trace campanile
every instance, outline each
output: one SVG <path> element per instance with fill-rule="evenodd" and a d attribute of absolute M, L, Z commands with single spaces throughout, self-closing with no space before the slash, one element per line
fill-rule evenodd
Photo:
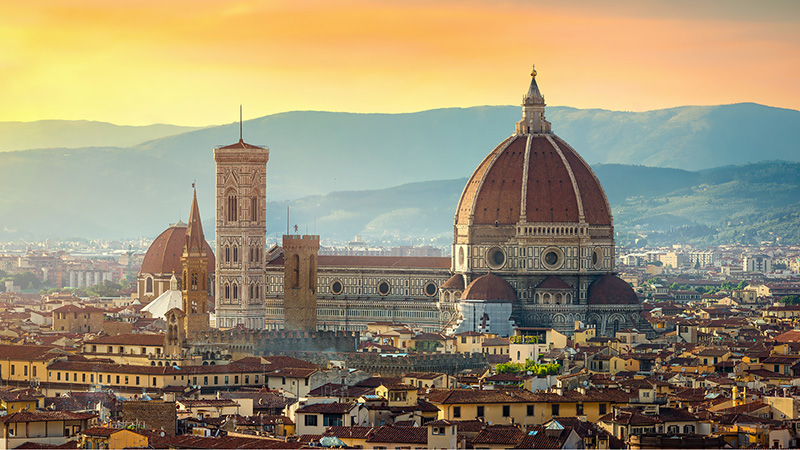
<path fill-rule="evenodd" d="M 242 325 L 247 328 L 264 329 L 266 315 L 265 302 L 264 257 L 266 230 L 266 166 L 269 156 L 269 148 L 249 144 L 240 139 L 238 143 L 213 149 L 216 166 L 216 278 L 217 288 L 215 292 L 216 324 L 217 328 L 228 328 Z"/>

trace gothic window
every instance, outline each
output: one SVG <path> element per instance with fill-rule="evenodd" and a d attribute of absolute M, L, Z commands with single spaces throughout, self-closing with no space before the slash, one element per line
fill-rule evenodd
<path fill-rule="evenodd" d="M 227 246 L 226 245 L 224 250 L 225 258 L 225 262 L 230 262 L 230 248 Z"/>
<path fill-rule="evenodd" d="M 237 220 L 238 212 L 237 197 L 234 192 L 230 192 L 227 197 L 226 221 L 233 222 Z"/>
<path fill-rule="evenodd" d="M 255 285 L 251 283 L 250 288 L 249 297 L 252 299 L 256 297 L 254 297 L 255 289 Z"/>
<path fill-rule="evenodd" d="M 233 246 L 233 261 L 234 263 L 238 262 L 238 246 Z"/>
<path fill-rule="evenodd" d="M 149 278 L 146 278 L 145 287 L 145 292 L 148 293 L 152 293 L 153 291 L 153 280 L 151 277 L 147 277 Z"/>
<path fill-rule="evenodd" d="M 292 277 L 293 275 L 293 287 L 299 287 L 299 276 L 300 266 L 299 255 L 295 254 L 293 257 L 294 263 L 293 272 Z"/>
<path fill-rule="evenodd" d="M 252 262 L 256 261 L 255 260 L 254 256 L 255 256 L 254 252 L 254 248 L 252 246 L 250 249 L 249 260 Z"/>
<path fill-rule="evenodd" d="M 192 290 L 197 290 L 198 286 L 198 281 L 196 272 L 191 275 Z"/>
<path fill-rule="evenodd" d="M 251 220 L 253 221 L 257 221 L 259 220 L 258 211 L 258 191 L 255 191 L 254 195 L 251 199 Z"/>
<path fill-rule="evenodd" d="M 238 299 L 238 286 L 235 282 L 232 286 L 232 298 L 234 299 Z"/>
<path fill-rule="evenodd" d="M 255 286 L 255 297 L 253 298 L 259 298 L 260 296 L 260 286 L 261 285 L 257 284 Z"/>
<path fill-rule="evenodd" d="M 224 296 L 226 299 L 230 299 L 230 286 L 226 283 L 224 287 Z"/>

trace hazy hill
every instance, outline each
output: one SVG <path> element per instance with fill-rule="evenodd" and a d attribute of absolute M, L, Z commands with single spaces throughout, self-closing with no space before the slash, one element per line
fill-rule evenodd
<path fill-rule="evenodd" d="M 285 231 L 285 204 L 298 198 L 292 222 L 312 226 L 316 216 L 318 232 L 350 239 L 354 231 L 382 230 L 385 222 L 405 223 L 406 234 L 429 237 L 451 233 L 453 208 L 464 182 L 428 185 L 429 180 L 458 180 L 468 176 L 491 149 L 511 132 L 520 114 L 519 106 L 478 107 L 433 110 L 410 114 L 360 114 L 317 112 L 289 112 L 247 121 L 244 125 L 245 141 L 271 147 L 268 171 L 270 234 Z M 187 216 L 192 180 L 197 180 L 198 196 L 208 235 L 213 234 L 214 184 L 213 146 L 234 143 L 238 138 L 238 123 L 180 133 L 125 148 L 118 146 L 66 149 L 68 138 L 60 148 L 0 153 L 0 236 L 73 236 L 100 237 L 155 236 L 170 223 Z M 635 224 L 638 216 L 653 225 L 652 213 L 664 214 L 660 227 L 694 223 L 698 219 L 662 206 L 649 210 L 638 203 L 697 185 L 702 177 L 720 187 L 735 175 L 743 188 L 729 192 L 746 197 L 750 185 L 760 183 L 734 168 L 696 172 L 709 167 L 760 161 L 766 159 L 800 160 L 797 144 L 800 131 L 800 112 L 750 104 L 704 107 L 687 107 L 639 113 L 548 107 L 548 116 L 556 133 L 565 138 L 596 169 L 617 212 L 617 224 Z M 677 169 L 632 168 L 607 163 L 673 166 Z M 781 172 L 787 184 L 797 183 L 796 173 Z M 99 138 L 87 130 L 82 135 L 99 146 Z M 683 194 L 687 200 L 708 201 L 695 194 Z M 411 184 L 397 188 L 407 194 L 396 195 L 393 186 Z"/>
<path fill-rule="evenodd" d="M 143 126 L 124 126 L 103 122 L 79 120 L 44 120 L 31 122 L 0 122 L 0 152 L 45 148 L 72 148 L 105 146 L 124 147 L 136 145 L 151 140 L 199 129 L 199 127 L 186 127 L 162 124 L 158 124 Z"/>

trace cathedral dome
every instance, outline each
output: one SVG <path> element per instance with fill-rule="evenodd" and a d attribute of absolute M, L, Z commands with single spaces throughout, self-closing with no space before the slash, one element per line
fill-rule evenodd
<path fill-rule="evenodd" d="M 550 123 L 544 119 L 544 100 L 537 86 L 534 71 L 530 89 L 523 99 L 523 118 L 517 124 L 516 133 L 502 142 L 488 154 L 473 173 L 465 187 L 459 202 L 455 218 L 455 225 L 514 225 L 520 223 L 584 223 L 589 225 L 610 226 L 612 222 L 609 204 L 599 181 L 587 163 L 563 140 L 550 132 Z"/>
<path fill-rule="evenodd" d="M 490 273 L 479 277 L 472 281 L 463 293 L 461 297 L 462 300 L 481 300 L 489 302 L 509 302 L 517 300 L 516 292 L 510 284 L 499 276 Z"/>
<path fill-rule="evenodd" d="M 587 297 L 587 304 L 592 305 L 636 305 L 640 303 L 637 295 L 628 283 L 613 274 L 607 274 L 595 280 L 589 287 Z"/>
<path fill-rule="evenodd" d="M 158 236 L 149 247 L 142 262 L 141 272 L 156 274 L 181 273 L 181 258 L 183 251 L 187 229 L 187 225 L 181 221 L 172 225 Z M 204 241 L 208 258 L 207 273 L 214 273 L 215 269 L 215 258 L 211 248 L 207 241 Z"/>

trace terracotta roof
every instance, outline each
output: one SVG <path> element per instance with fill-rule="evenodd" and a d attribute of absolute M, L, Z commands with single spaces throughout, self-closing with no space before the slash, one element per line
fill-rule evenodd
<path fill-rule="evenodd" d="M 472 174 L 461 196 L 456 213 L 456 225 L 478 224 L 489 224 L 514 225 L 522 221 L 532 223 L 578 223 L 581 207 L 587 223 L 598 225 L 611 225 L 610 207 L 598 179 L 583 159 L 568 145 L 556 135 L 519 135 L 510 136 L 488 154 Z M 526 202 L 526 217 L 520 218 L 523 195 Z M 523 180 L 526 152 L 528 157 L 527 180 Z M 522 191 L 527 185 L 527 192 Z"/>
<path fill-rule="evenodd" d="M 479 444 L 506 444 L 514 446 L 521 442 L 526 433 L 518 427 L 513 425 L 488 425 L 475 436 L 472 440 L 473 446 Z"/>
<path fill-rule="evenodd" d="M 373 429 L 373 427 L 365 426 L 331 426 L 325 431 L 324 436 L 335 436 L 339 438 L 356 438 L 363 439 L 369 436 Z"/>
<path fill-rule="evenodd" d="M 549 276 L 536 286 L 536 289 L 561 289 L 565 290 L 572 289 L 572 286 L 571 286 L 558 276 Z"/>
<path fill-rule="evenodd" d="M 127 345 L 150 346 L 163 346 L 165 337 L 163 334 L 136 334 L 130 333 L 111 336 L 106 336 L 87 341 L 84 344 L 113 345 Z"/>
<path fill-rule="evenodd" d="M 444 283 L 440 287 L 440 289 L 444 288 L 445 289 L 465 289 L 464 277 L 460 274 L 456 274 L 451 277 Z"/>
<path fill-rule="evenodd" d="M 319 255 L 318 260 L 319 266 L 346 266 L 369 267 L 421 268 L 432 268 L 449 269 L 451 264 L 451 259 L 446 257 L 406 257 L 384 256 L 352 256 L 330 255 Z"/>
<path fill-rule="evenodd" d="M 215 437 L 204 437 L 187 434 L 162 439 L 159 443 L 167 448 L 192 449 L 264 449 L 268 448 L 275 449 L 294 449 L 304 447 L 304 444 L 297 442 L 289 442 L 279 439 L 251 438 L 223 435 Z"/>
<path fill-rule="evenodd" d="M 551 430 L 547 430 L 542 426 L 535 425 L 530 426 L 520 442 L 515 448 L 524 449 L 558 449 L 563 447 L 567 439 L 572 431 L 572 427 L 566 427 L 557 434 L 553 434 Z"/>
<path fill-rule="evenodd" d="M 513 287 L 507 281 L 496 275 L 490 273 L 479 277 L 472 281 L 463 293 L 461 297 L 462 300 L 477 300 L 509 302 L 517 299 L 516 293 Z"/>
<path fill-rule="evenodd" d="M 80 420 L 89 419 L 97 416 L 96 414 L 88 413 L 79 413 L 64 411 L 37 411 L 33 412 L 25 411 L 21 411 L 16 413 L 0 416 L 0 422 L 5 423 L 36 422 L 61 421 L 74 420 Z"/>
<path fill-rule="evenodd" d="M 52 310 L 53 313 L 71 313 L 75 312 L 84 313 L 104 313 L 107 311 L 88 305 L 84 306 L 74 305 L 66 305 L 59 308 Z"/>
<path fill-rule="evenodd" d="M 427 445 L 427 427 L 406 427 L 382 426 L 377 429 L 367 438 L 367 442 L 392 443 L 409 443 L 414 444 Z"/>
<path fill-rule="evenodd" d="M 341 403 L 337 402 L 335 403 L 319 403 L 307 405 L 297 410 L 296 413 L 310 413 L 333 414 L 346 414 L 356 406 L 356 402 L 351 402 Z"/>
<path fill-rule="evenodd" d="M 265 149 L 267 148 L 247 143 L 240 139 L 237 143 L 231 144 L 226 146 L 218 147 L 218 149 Z"/>
<path fill-rule="evenodd" d="M 153 242 L 148 249 L 143 260 L 140 272 L 143 273 L 166 274 L 171 273 L 181 273 L 181 264 L 180 259 L 182 255 L 187 231 L 187 225 L 180 222 L 171 226 L 159 235 Z M 208 263 L 207 267 L 208 273 L 214 273 L 215 269 L 215 256 L 209 244 L 205 242 Z"/>
<path fill-rule="evenodd" d="M 629 284 L 613 274 L 607 274 L 597 279 L 589 286 L 587 304 L 604 305 L 623 305 L 627 304 L 634 305 L 638 305 L 639 301 L 638 297 Z"/>
<path fill-rule="evenodd" d="M 38 360 L 46 360 L 63 355 L 66 353 L 53 346 L 37 345 L 10 345 L 0 344 L 0 360 L 11 359 Z M 50 352 L 54 350 L 56 352 Z"/>

